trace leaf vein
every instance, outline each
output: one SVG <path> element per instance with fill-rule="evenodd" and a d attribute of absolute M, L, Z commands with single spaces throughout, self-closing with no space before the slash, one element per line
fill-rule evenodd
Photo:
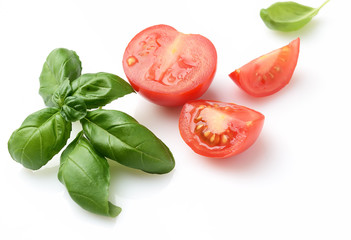
<path fill-rule="evenodd" d="M 72 157 L 68 156 L 68 158 L 81 172 L 89 179 L 91 183 L 95 183 L 93 178 L 84 170 L 84 168 L 79 165 Z"/>
<path fill-rule="evenodd" d="M 121 140 L 121 139 L 107 131 L 107 130 L 103 128 L 94 122 L 87 118 L 85 118 L 85 120 L 93 125 L 94 125 L 106 132 L 109 135 L 111 135 L 117 139 L 123 144 L 128 147 L 135 150 L 138 154 L 142 155 L 143 153 L 146 156 L 159 162 L 162 162 L 162 160 L 156 156 L 154 156 L 148 153 L 142 151 Z M 162 149 L 165 149 L 163 145 L 161 143 Z M 133 125 L 133 123 L 129 124 L 132 125 Z M 158 139 L 157 137 L 156 137 L 155 135 L 156 139 Z M 138 122 L 137 124 L 139 124 Z M 161 140 L 157 140 L 159 141 Z"/>

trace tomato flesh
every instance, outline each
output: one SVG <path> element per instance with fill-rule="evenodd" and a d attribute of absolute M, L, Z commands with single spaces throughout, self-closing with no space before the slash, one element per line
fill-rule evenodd
<path fill-rule="evenodd" d="M 264 97 L 273 94 L 277 92 L 289 83 L 296 67 L 299 54 L 300 39 L 298 38 L 282 48 L 277 49 L 250 62 L 240 68 L 229 74 L 230 78 L 241 88 L 250 95 L 257 97 Z"/>
<path fill-rule="evenodd" d="M 192 150 L 201 155 L 209 157 L 224 158 L 232 156 L 242 152 L 251 146 L 255 142 L 259 135 L 263 126 L 264 120 L 264 115 L 256 111 L 249 108 L 231 103 L 226 103 L 217 101 L 201 100 L 195 100 L 185 104 L 182 109 L 179 120 L 179 128 L 181 136 L 185 142 L 189 145 Z"/>
<path fill-rule="evenodd" d="M 197 34 L 184 34 L 169 26 L 165 25 L 157 25 L 148 28 L 137 34 L 129 43 L 125 51 L 123 59 L 123 67 L 127 78 L 135 90 L 151 101 L 157 104 L 167 106 L 175 106 L 182 105 L 186 102 L 201 97 L 211 84 L 216 71 L 217 61 L 217 54 L 214 45 L 206 38 Z"/>

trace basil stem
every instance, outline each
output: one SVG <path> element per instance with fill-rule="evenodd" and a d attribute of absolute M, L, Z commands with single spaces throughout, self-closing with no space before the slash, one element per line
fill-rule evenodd
<path fill-rule="evenodd" d="M 59 108 L 63 106 L 64 104 L 65 99 L 71 94 L 72 90 L 72 88 L 70 84 L 70 80 L 67 78 L 62 82 L 53 94 L 51 100 L 55 107 Z"/>
<path fill-rule="evenodd" d="M 102 72 L 94 74 L 84 74 L 72 82 L 73 96 L 77 96 L 83 99 L 86 104 L 88 109 L 97 108 L 105 105 L 109 103 L 118 98 L 122 97 L 127 94 L 134 92 L 133 88 L 124 80 L 116 75 Z"/>
<path fill-rule="evenodd" d="M 74 96 L 69 96 L 65 99 L 64 104 L 61 109 L 61 114 L 65 119 L 66 120 L 72 122 L 77 121 L 83 118 L 87 113 L 87 108 L 85 102 L 81 98 Z"/>
<path fill-rule="evenodd" d="M 20 128 L 14 131 L 8 142 L 8 149 L 11 156 L 14 160 L 20 163 L 25 167 L 30 169 L 37 170 L 43 166 L 64 147 L 70 135 L 71 129 L 71 123 L 66 121 L 60 114 L 58 109 L 54 108 L 45 108 L 30 115 L 25 119 Z"/>
<path fill-rule="evenodd" d="M 109 195 L 110 176 L 109 167 L 106 159 L 94 150 L 88 140 L 84 137 L 82 132 L 80 132 L 75 139 L 68 146 L 63 152 L 61 156 L 60 166 L 58 174 L 58 178 L 62 184 L 64 184 L 73 200 L 84 209 L 93 213 L 111 217 L 116 217 L 121 212 L 121 208 L 114 205 L 108 201 Z"/>
<path fill-rule="evenodd" d="M 278 2 L 273 4 L 266 9 L 261 9 L 260 16 L 268 28 L 275 30 L 287 32 L 291 31 L 295 31 L 301 28 L 311 21 L 313 17 L 317 15 L 319 11 L 329 0 L 327 0 L 318 8 L 314 8 L 299 4 L 291 1 L 285 2 Z"/>
<path fill-rule="evenodd" d="M 174 159 L 172 154 L 166 145 L 149 130 L 140 124 L 132 117 L 122 112 L 114 110 L 106 110 L 100 109 L 89 112 L 81 121 L 84 133 L 90 141 L 96 150 L 103 154 L 104 156 L 116 161 L 123 165 L 150 173 L 155 173 L 162 174 L 171 171 L 175 165 Z"/>

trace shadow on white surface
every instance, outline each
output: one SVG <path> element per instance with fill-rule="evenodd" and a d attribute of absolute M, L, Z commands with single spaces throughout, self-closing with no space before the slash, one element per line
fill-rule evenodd
<path fill-rule="evenodd" d="M 109 160 L 110 170 L 111 175 L 110 188 L 110 195 L 114 201 L 116 197 L 118 198 L 135 199 L 137 200 L 150 197 L 159 193 L 166 188 L 171 181 L 175 169 L 167 174 L 154 174 L 146 173 L 140 170 L 129 168 L 111 160 Z"/>
<path fill-rule="evenodd" d="M 204 160 L 208 163 L 219 169 L 223 170 L 227 172 L 229 171 L 234 173 L 235 172 L 248 172 L 258 168 L 263 165 L 267 161 L 266 157 L 268 154 L 269 149 L 268 146 L 269 145 L 266 141 L 266 139 L 260 138 L 257 142 L 245 151 L 237 155 L 228 158 L 222 159 L 208 158 L 204 157 Z"/>
<path fill-rule="evenodd" d="M 61 184 L 58 179 L 57 176 L 59 168 L 59 163 L 56 164 L 56 157 L 50 161 L 53 161 L 44 166 L 40 169 L 34 171 L 26 168 L 19 164 L 17 165 L 20 169 L 18 177 L 23 180 L 20 180 L 24 183 L 30 184 L 31 186 L 39 188 L 48 192 L 57 192 L 57 190 L 54 186 L 58 184 Z"/>
<path fill-rule="evenodd" d="M 275 37 L 282 38 L 286 38 L 288 42 L 290 38 L 291 41 L 297 37 L 304 38 L 314 37 L 317 33 L 325 24 L 324 20 L 322 18 L 318 18 L 318 15 L 308 23 L 301 29 L 297 31 L 287 32 L 283 32 L 274 30 L 266 29 L 272 32 L 274 33 L 272 34 L 278 35 Z"/>
<path fill-rule="evenodd" d="M 153 127 L 154 123 L 156 128 L 164 126 L 173 126 L 175 123 L 178 128 L 177 122 L 178 123 L 179 116 L 182 106 L 172 107 L 168 107 L 160 106 L 149 101 L 139 94 L 139 98 L 134 115 L 135 119 L 142 124 L 144 124 L 148 127 Z"/>

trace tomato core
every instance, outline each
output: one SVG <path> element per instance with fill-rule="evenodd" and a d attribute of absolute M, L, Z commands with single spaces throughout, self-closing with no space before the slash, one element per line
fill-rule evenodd
<path fill-rule="evenodd" d="M 231 117 L 224 112 L 225 107 L 221 107 L 216 104 L 205 108 L 200 107 L 197 111 L 196 116 L 193 121 L 194 127 L 193 133 L 197 135 L 201 140 L 211 148 L 215 146 L 225 148 L 231 141 L 235 141 L 238 134 L 237 130 L 230 127 Z"/>

